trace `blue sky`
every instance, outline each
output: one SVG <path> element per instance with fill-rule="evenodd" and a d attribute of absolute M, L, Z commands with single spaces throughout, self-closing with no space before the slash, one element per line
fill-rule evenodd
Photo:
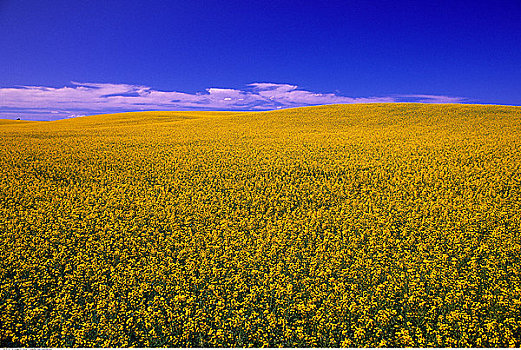
<path fill-rule="evenodd" d="M 69 116 L 133 110 L 212 110 L 261 110 L 330 103 L 385 102 L 443 102 L 521 105 L 521 1 L 334 1 L 234 1 L 194 0 L 153 1 L 112 0 L 96 1 L 56 1 L 0 0 L 0 118 L 57 119 Z"/>

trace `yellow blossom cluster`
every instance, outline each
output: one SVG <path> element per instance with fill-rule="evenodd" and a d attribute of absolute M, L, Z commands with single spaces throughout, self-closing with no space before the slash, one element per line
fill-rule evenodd
<path fill-rule="evenodd" d="M 51 347 L 280 347 L 469 347 L 521 347 L 521 107 L 461 105 L 369 104 L 324 106 L 252 113 L 212 112 L 147 112 L 95 116 L 50 122 L 3 121 L 0 126 L 0 342 L 2 346 Z"/>

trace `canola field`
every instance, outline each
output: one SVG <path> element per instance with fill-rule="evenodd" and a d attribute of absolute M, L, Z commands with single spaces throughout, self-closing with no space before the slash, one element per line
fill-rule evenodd
<path fill-rule="evenodd" d="M 521 108 L 501 106 L 393 104 L 324 106 L 252 113 L 214 112 L 147 112 L 94 116 L 50 122 L 1 121 L 0 126 L 0 340 L 2 346 L 53 347 L 318 347 L 521 347 Z"/>

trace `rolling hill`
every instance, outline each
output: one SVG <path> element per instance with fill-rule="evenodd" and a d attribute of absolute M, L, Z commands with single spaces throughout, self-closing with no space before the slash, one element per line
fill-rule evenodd
<path fill-rule="evenodd" d="M 502 106 L 401 104 L 365 104 L 320 106 L 264 112 L 141 112 L 92 116 L 48 122 L 0 122 L 0 344 L 4 346 L 51 347 L 209 347 L 278 346 L 295 347 L 499 347 L 521 346 L 521 108 Z"/>

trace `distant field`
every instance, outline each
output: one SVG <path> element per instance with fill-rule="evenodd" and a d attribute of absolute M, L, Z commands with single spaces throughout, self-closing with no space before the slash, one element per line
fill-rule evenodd
<path fill-rule="evenodd" d="M 36 347 L 207 347 L 280 346 L 361 347 L 494 347 L 521 346 L 521 107 L 462 105 L 368 104 L 324 106 L 255 113 L 213 112 L 148 112 L 93 116 L 50 122 L 0 121 L 0 345 Z"/>

